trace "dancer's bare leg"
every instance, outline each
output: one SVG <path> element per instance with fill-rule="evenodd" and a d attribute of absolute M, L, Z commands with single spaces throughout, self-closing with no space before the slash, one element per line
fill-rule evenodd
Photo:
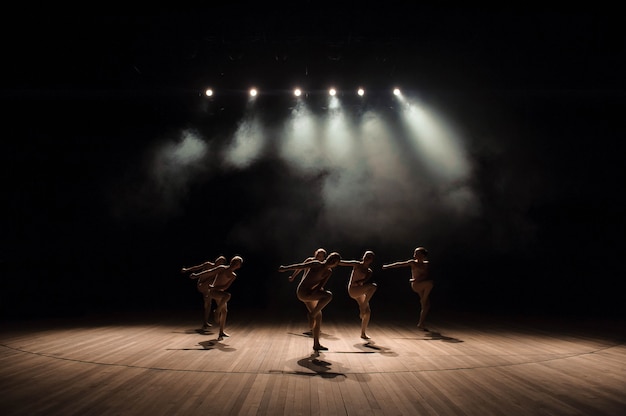
<path fill-rule="evenodd" d="M 332 300 L 333 294 L 329 291 L 320 291 L 316 290 L 311 293 L 298 293 L 298 299 L 305 303 L 309 312 L 309 316 L 312 322 L 312 335 L 314 339 L 313 349 L 317 351 L 322 350 L 327 350 L 327 348 L 321 345 L 319 341 L 321 330 L 322 315 L 321 310 Z"/>
<path fill-rule="evenodd" d="M 332 299 L 332 293 L 328 291 L 324 291 L 316 293 L 317 299 L 312 302 L 315 304 L 309 313 L 309 315 L 312 320 L 313 325 L 312 329 L 312 333 L 314 340 L 313 349 L 317 351 L 322 350 L 327 350 L 328 348 L 321 345 L 319 340 L 321 333 L 322 314 L 322 310 Z M 311 306 L 307 304 L 307 307 Z"/>
<path fill-rule="evenodd" d="M 427 332 L 427 328 L 425 326 L 425 320 L 430 308 L 430 303 L 429 296 L 433 286 L 431 285 L 427 285 L 416 291 L 420 298 L 420 304 L 421 308 L 418 322 L 417 327 Z"/>
<path fill-rule="evenodd" d="M 310 314 L 312 310 L 316 307 L 318 302 L 316 301 L 304 301 L 305 305 L 307 308 L 308 313 L 307 314 L 307 318 L 308 322 L 309 330 L 303 333 L 306 335 L 312 336 L 313 327 L 314 325 L 314 321 Z"/>
<path fill-rule="evenodd" d="M 420 301 L 421 307 L 418 324 L 417 323 L 418 328 L 425 330 L 427 330 L 424 325 L 426 317 L 430 308 L 430 301 L 428 297 L 426 296 L 427 297 L 422 297 Z"/>
<path fill-rule="evenodd" d="M 333 296 L 331 292 L 327 291 L 322 291 L 324 292 L 320 292 L 319 297 L 316 302 L 316 304 L 309 314 L 310 314 L 311 318 L 315 319 L 315 316 L 319 313 L 320 313 L 323 308 L 328 305 L 332 299 Z"/>
<path fill-rule="evenodd" d="M 204 317 L 203 325 L 203 329 L 207 329 L 207 328 L 212 326 L 209 322 L 209 321 L 211 310 L 212 296 L 211 298 L 210 294 L 205 294 L 204 297 L 204 312 L 203 319 Z"/>
<path fill-rule="evenodd" d="M 227 314 L 227 301 L 225 301 L 218 307 L 219 313 L 219 323 L 220 329 L 219 334 L 219 338 L 227 337 L 229 336 L 225 331 L 225 325 Z"/>
<path fill-rule="evenodd" d="M 220 340 L 224 337 L 230 336 L 224 331 L 227 314 L 227 301 L 231 299 L 231 294 L 226 292 L 221 291 L 217 291 L 213 296 L 216 300 L 217 304 L 216 312 L 217 318 L 219 322 L 219 335 L 218 339 Z"/>
<path fill-rule="evenodd" d="M 370 303 L 365 301 L 365 296 L 362 296 L 354 300 L 358 301 L 361 321 L 361 339 L 370 339 L 366 332 L 370 320 L 371 312 L 369 304 Z"/>
<path fill-rule="evenodd" d="M 377 286 L 374 284 L 368 284 L 366 285 L 352 287 L 349 293 L 358 304 L 359 306 L 359 316 L 361 320 L 361 338 L 366 339 L 371 339 L 367 334 L 367 330 L 371 315 L 371 311 L 369 301 L 377 290 Z"/>
<path fill-rule="evenodd" d="M 314 341 L 313 348 L 316 351 L 324 350 L 328 350 L 328 348 L 321 345 L 319 339 L 320 339 L 321 329 L 322 317 L 322 313 L 320 310 L 313 318 L 313 325 L 312 332 Z"/>
<path fill-rule="evenodd" d="M 365 301 L 369 303 L 370 300 L 376 291 L 377 289 L 377 285 L 372 283 L 367 285 L 366 284 L 367 290 L 365 293 L 366 298 Z"/>

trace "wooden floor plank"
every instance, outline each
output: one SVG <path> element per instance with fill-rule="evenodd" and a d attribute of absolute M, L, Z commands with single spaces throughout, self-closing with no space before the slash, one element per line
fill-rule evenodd
<path fill-rule="evenodd" d="M 240 415 L 367 415 L 440 414 L 461 415 L 622 414 L 626 409 L 626 339 L 622 323 L 590 325 L 580 328 L 573 323 L 507 321 L 501 317 L 477 320 L 454 317 L 433 322 L 429 332 L 418 331 L 413 322 L 379 321 L 370 324 L 371 341 L 361 339 L 358 321 L 354 316 L 334 320 L 325 318 L 321 342 L 330 350 L 314 353 L 311 338 L 301 334 L 306 327 L 306 316 L 265 321 L 261 326 L 256 318 L 233 314 L 227 329 L 231 336 L 218 341 L 214 328 L 208 333 L 199 332 L 197 316 L 183 313 L 124 319 L 42 321 L 35 324 L 9 323 L 0 327 L 0 412 L 3 416 L 24 415 L 184 414 L 189 415 L 233 414 Z"/>

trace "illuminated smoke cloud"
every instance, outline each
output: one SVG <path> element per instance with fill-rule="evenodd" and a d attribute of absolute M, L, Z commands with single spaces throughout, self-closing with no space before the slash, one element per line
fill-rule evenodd
<path fill-rule="evenodd" d="M 293 169 L 295 173 L 315 174 L 326 169 L 327 165 L 325 157 L 320 145 L 320 141 L 319 122 L 316 116 L 309 111 L 304 104 L 300 103 L 292 110 L 291 117 L 285 124 L 281 137 L 282 145 L 279 150 L 281 156 L 286 163 Z"/>
<path fill-rule="evenodd" d="M 463 140 L 447 125 L 427 112 L 391 114 L 376 110 L 367 111 L 357 117 L 340 106 L 320 114 L 313 113 L 304 103 L 293 108 L 290 116 L 273 127 L 263 124 L 258 116 L 245 116 L 231 136 L 207 142 L 194 132 L 186 130 L 178 140 L 166 140 L 150 154 L 147 180 L 135 182 L 135 187 L 122 198 L 137 214 L 167 217 L 180 214 L 188 189 L 194 180 L 206 180 L 214 173 L 227 180 L 234 170 L 248 175 L 237 194 L 237 203 L 251 208 L 244 217 L 225 216 L 229 229 L 224 241 L 252 248 L 274 247 L 275 252 L 299 250 L 308 252 L 312 246 L 337 243 L 367 245 L 371 242 L 398 243 L 419 237 L 422 241 L 436 238 L 453 240 L 456 231 L 482 215 L 483 208 L 472 177 L 472 165 L 463 148 Z M 210 153 L 209 144 L 217 150 Z"/>
<path fill-rule="evenodd" d="M 408 101 L 400 113 L 410 141 L 414 145 L 416 155 L 420 155 L 421 161 L 433 174 L 438 180 L 446 182 L 455 181 L 466 178 L 470 173 L 470 167 L 462 145 L 462 141 L 459 136 L 446 121 L 432 111 L 428 111 L 422 105 Z"/>
<path fill-rule="evenodd" d="M 401 162 L 401 156 L 395 143 L 395 135 L 392 128 L 375 113 L 364 114 L 360 128 L 351 128 L 350 135 L 353 144 L 348 157 L 327 176 L 323 187 L 324 219 L 330 233 L 338 239 L 366 240 L 376 238 L 401 238 L 410 232 L 409 224 L 415 221 L 415 216 L 411 215 L 415 206 L 416 189 L 405 164 Z"/>
<path fill-rule="evenodd" d="M 265 143 L 265 139 L 262 126 L 256 118 L 249 120 L 243 120 L 239 125 L 233 137 L 231 142 L 224 151 L 223 165 L 227 168 L 232 167 L 240 169 L 244 169 L 248 167 L 261 156 Z"/>
<path fill-rule="evenodd" d="M 146 160 L 143 165 L 144 172 L 134 170 L 128 172 L 112 198 L 114 215 L 120 217 L 160 217 L 172 215 L 177 213 L 192 181 L 202 176 L 207 170 L 206 160 L 208 151 L 208 146 L 200 137 L 197 132 L 188 130 L 181 133 L 179 138 L 174 140 L 169 139 L 159 144 L 149 152 Z"/>

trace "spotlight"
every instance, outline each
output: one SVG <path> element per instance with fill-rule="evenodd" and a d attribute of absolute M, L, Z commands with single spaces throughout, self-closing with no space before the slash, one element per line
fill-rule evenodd
<path fill-rule="evenodd" d="M 302 92 L 299 88 L 296 88 L 294 91 L 294 96 L 298 97 L 301 96 Z"/>
<path fill-rule="evenodd" d="M 335 96 L 336 94 L 336 90 L 334 88 L 330 88 L 329 91 L 329 95 L 331 96 Z"/>
<path fill-rule="evenodd" d="M 209 97 L 213 95 L 213 91 L 212 89 L 208 89 L 205 91 L 205 95 Z"/>
<path fill-rule="evenodd" d="M 251 97 L 255 97 L 257 94 L 257 90 L 255 88 L 251 88 L 249 92 L 249 93 Z"/>
<path fill-rule="evenodd" d="M 365 93 L 364 89 L 363 88 L 359 88 L 357 91 L 357 93 L 359 96 L 363 96 Z"/>
<path fill-rule="evenodd" d="M 399 88 L 394 88 L 393 93 L 396 96 L 401 96 L 401 93 Z"/>

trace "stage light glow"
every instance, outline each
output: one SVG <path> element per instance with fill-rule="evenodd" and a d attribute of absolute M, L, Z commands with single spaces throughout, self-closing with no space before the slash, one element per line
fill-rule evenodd
<path fill-rule="evenodd" d="M 393 95 L 402 100 L 404 97 L 402 91 L 397 87 L 392 89 Z M 338 96 L 340 91 L 335 87 L 330 87 L 328 90 L 328 94 L 331 96 Z M 248 90 L 248 94 L 250 97 L 254 97 L 258 96 L 259 92 L 257 88 L 253 87 Z M 304 91 L 297 87 L 292 90 L 293 96 L 299 97 L 304 95 Z M 365 87 L 361 86 L 356 89 L 356 94 L 361 97 L 365 96 L 366 92 Z M 215 96 L 215 91 L 211 88 L 207 88 L 203 93 L 208 97 Z"/>
<path fill-rule="evenodd" d="M 224 149 L 223 160 L 224 166 L 233 167 L 239 169 L 243 169 L 248 167 L 261 157 L 262 153 L 267 141 L 267 137 L 264 133 L 264 129 L 260 121 L 255 116 L 242 119 L 228 147 Z"/>
<path fill-rule="evenodd" d="M 432 111 L 424 107 L 421 103 L 417 103 L 412 100 L 407 102 L 401 112 L 402 119 L 416 151 L 426 166 L 440 178 L 450 181 L 456 181 L 464 179 L 470 175 L 470 166 L 462 146 L 462 141 L 457 133 L 452 129 L 450 125 Z"/>
<path fill-rule="evenodd" d="M 354 145 L 354 137 L 353 130 L 348 121 L 344 111 L 339 104 L 339 100 L 335 97 L 331 97 L 331 106 L 333 110 L 327 114 L 324 121 L 323 148 L 326 153 L 326 158 L 331 161 L 333 167 L 341 166 L 348 157 Z M 335 100 L 336 104 L 332 103 Z"/>
<path fill-rule="evenodd" d="M 329 100 L 329 109 L 333 110 L 337 110 L 340 106 L 340 102 L 338 98 L 335 96 L 331 96 Z"/>
<path fill-rule="evenodd" d="M 197 174 L 205 171 L 206 167 L 205 157 L 209 150 L 209 146 L 198 132 L 193 129 L 182 131 L 179 138 L 172 138 L 158 144 L 151 151 L 151 158 L 149 169 L 151 183 L 142 190 L 153 187 L 158 190 L 157 199 L 147 198 L 145 192 L 135 203 L 139 204 L 136 208 L 141 208 L 141 212 L 165 215 L 175 212 L 179 209 L 180 202 L 184 199 L 185 193 Z"/>
<path fill-rule="evenodd" d="M 359 119 L 354 119 L 342 111 L 328 113 L 321 147 L 327 162 L 322 190 L 323 204 L 323 215 L 318 216 L 328 225 L 341 224 L 340 230 L 333 228 L 333 232 L 360 239 L 367 240 L 374 236 L 393 235 L 411 239 L 416 230 L 406 224 L 424 221 L 409 214 L 410 221 L 405 222 L 397 219 L 415 211 L 416 206 L 423 207 L 430 196 L 427 189 L 416 186 L 416 179 L 413 175 L 413 159 L 407 153 L 404 148 L 397 143 L 398 129 L 376 110 L 368 110 Z M 362 226 L 365 218 L 367 226 Z"/>
<path fill-rule="evenodd" d="M 304 100 L 300 100 L 291 111 L 290 117 L 285 124 L 281 135 L 280 146 L 280 153 L 284 160 L 295 170 L 305 172 L 318 172 L 325 167 L 325 161 L 319 143 L 319 123 L 316 117 L 307 107 Z"/>

